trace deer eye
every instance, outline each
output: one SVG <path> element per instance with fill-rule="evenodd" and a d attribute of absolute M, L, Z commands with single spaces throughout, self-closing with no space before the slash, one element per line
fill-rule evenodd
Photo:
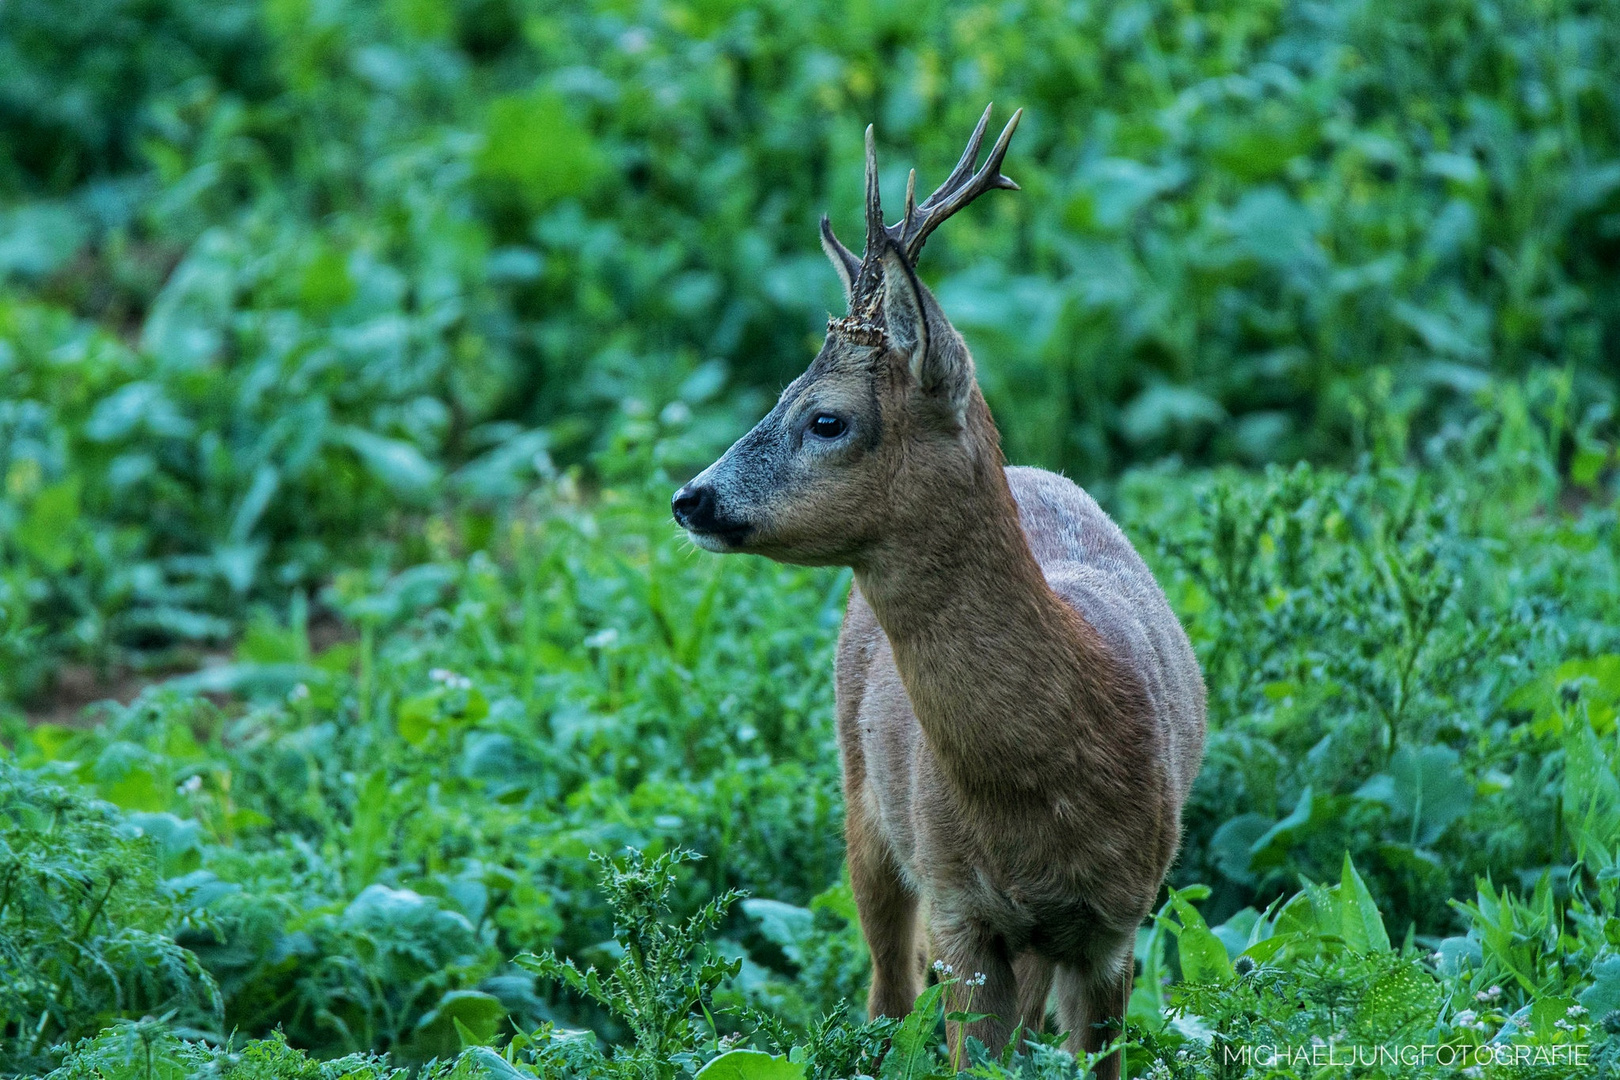
<path fill-rule="evenodd" d="M 846 423 L 838 417 L 827 413 L 819 413 L 813 419 L 809 427 L 810 432 L 819 438 L 828 439 L 837 438 L 846 431 Z"/>

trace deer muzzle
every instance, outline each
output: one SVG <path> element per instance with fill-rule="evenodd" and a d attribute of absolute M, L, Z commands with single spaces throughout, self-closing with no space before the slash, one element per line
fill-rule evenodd
<path fill-rule="evenodd" d="M 741 546 L 751 530 L 750 525 L 726 517 L 722 511 L 716 489 L 710 484 L 695 481 L 680 488 L 672 497 L 671 508 L 676 521 L 688 534 L 696 545 L 707 550 L 718 552 L 732 551 Z"/>

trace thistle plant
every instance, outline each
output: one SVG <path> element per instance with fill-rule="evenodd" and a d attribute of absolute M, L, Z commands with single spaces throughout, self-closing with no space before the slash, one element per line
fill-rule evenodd
<path fill-rule="evenodd" d="M 727 961 L 715 955 L 705 940 L 741 894 L 734 890 L 723 893 L 682 922 L 671 921 L 669 895 L 676 882 L 676 867 L 701 857 L 682 848 L 648 859 L 642 852 L 630 848 L 618 862 L 593 854 L 592 859 L 602 867 L 602 885 L 614 914 L 614 937 L 623 952 L 618 965 L 606 975 L 592 967 L 583 970 L 552 952 L 520 956 L 516 962 L 541 978 L 559 983 L 596 1003 L 627 1024 L 634 1041 L 614 1054 L 618 1074 L 654 1080 L 672 1080 L 681 1065 L 714 1031 L 711 1001 L 715 989 L 739 971 L 741 961 Z"/>

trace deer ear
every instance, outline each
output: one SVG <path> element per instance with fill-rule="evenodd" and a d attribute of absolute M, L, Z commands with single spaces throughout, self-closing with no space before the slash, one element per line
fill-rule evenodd
<path fill-rule="evenodd" d="M 839 276 L 847 302 L 852 299 L 854 282 L 860 271 L 860 261 L 835 236 L 827 216 L 823 215 L 820 222 L 821 246 Z"/>
<path fill-rule="evenodd" d="M 921 286 L 904 257 L 892 243 L 886 243 L 881 258 L 883 273 L 882 307 L 884 322 L 892 347 L 907 356 L 912 376 L 920 381 L 929 345 L 928 327 Z"/>
<path fill-rule="evenodd" d="M 948 327 L 930 326 L 923 289 L 906 259 L 893 245 L 888 245 L 883 256 L 883 314 L 891 345 L 907 356 L 911 375 L 922 392 L 941 401 L 956 417 L 959 424 L 965 415 L 974 375 L 972 362 L 960 340 Z"/>

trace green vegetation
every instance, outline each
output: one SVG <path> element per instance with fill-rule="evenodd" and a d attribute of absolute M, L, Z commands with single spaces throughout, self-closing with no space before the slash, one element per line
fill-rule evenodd
<path fill-rule="evenodd" d="M 662 483 L 579 496 L 557 481 L 468 556 L 456 550 L 391 576 L 342 576 L 318 599 L 357 634 L 316 653 L 305 599 L 258 611 L 229 660 L 102 710 L 96 727 L 14 726 L 6 783 L 4 880 L 19 887 L 0 909 L 9 980 L 6 1069 L 110 1069 L 141 1047 L 180 1069 L 312 1068 L 285 1046 L 239 1042 L 273 1033 L 324 1058 L 387 1051 L 395 1068 L 436 1059 L 467 1074 L 674 1078 L 733 1046 L 782 1056 L 794 1076 L 924 1075 L 947 1065 L 936 1049 L 937 995 L 903 1028 L 858 1026 L 866 962 L 843 881 L 828 671 L 847 575 L 698 556 L 664 522 Z M 1176 1076 L 1217 1076 L 1222 1045 L 1309 1045 L 1311 1038 L 1474 1047 L 1494 1038 L 1546 1052 L 1510 1075 L 1567 1076 L 1570 1045 L 1594 1060 L 1611 1045 L 1597 1021 L 1620 1007 L 1620 782 L 1614 770 L 1620 683 L 1620 554 L 1612 492 L 1572 487 L 1547 450 L 1566 381 L 1500 386 L 1471 429 L 1432 443 L 1422 468 L 1370 460 L 1348 473 L 1303 467 L 1264 474 L 1135 471 L 1116 490 L 1123 520 L 1155 560 L 1209 671 L 1214 729 L 1170 899 L 1141 940 L 1133 1060 Z M 1036 1044 L 1022 1058 L 980 1063 L 985 1075 L 1074 1075 L 1066 1055 Z M 109 1029 L 59 1061 L 52 1050 L 121 1016 L 169 1018 Z M 908 1066 L 877 1064 L 885 1037 L 912 1056 Z M 423 532 L 453 538 L 457 517 L 431 516 Z M 214 1049 L 189 1039 L 235 1033 L 236 1044 Z M 356 1076 L 383 1066 L 351 1056 Z"/>
<path fill-rule="evenodd" d="M 1069 1080 L 1084 1069 L 1045 1035 L 1000 1058 L 944 1052 L 937 981 L 905 1021 L 864 1022 L 866 960 L 844 871 L 829 676 L 848 574 L 705 556 L 677 537 L 665 507 L 672 486 L 735 437 L 811 355 L 838 288 L 813 239 L 822 209 L 857 243 L 860 129 L 876 120 L 886 189 L 941 176 L 986 99 L 1028 110 L 1007 167 L 1025 191 L 987 199 L 935 238 L 921 268 L 971 342 L 1013 460 L 1067 469 L 1103 498 L 1150 560 L 1193 637 L 1211 687 L 1210 747 L 1164 907 L 1140 936 L 1129 1050 L 1132 1074 L 1162 1080 L 1319 1075 L 1298 1053 L 1447 1048 L 1355 1071 L 1369 1077 L 1620 1077 L 1620 514 L 1613 364 L 1620 334 L 1620 7 L 1518 0 L 1020 4 L 244 0 L 10 0 L 0 13 L 0 1075 L 80 1077 L 925 1080 L 964 1064 L 985 1080 Z M 76 716 L 76 699 L 127 696 Z"/>

